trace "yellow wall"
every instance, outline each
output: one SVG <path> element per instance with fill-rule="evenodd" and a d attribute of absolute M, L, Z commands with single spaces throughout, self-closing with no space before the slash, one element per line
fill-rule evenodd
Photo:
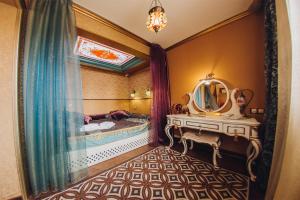
<path fill-rule="evenodd" d="M 85 114 L 96 114 L 107 113 L 114 110 L 127 110 L 131 112 L 138 113 L 143 113 L 150 114 L 151 103 L 151 99 L 139 99 L 145 97 L 145 91 L 147 88 L 151 88 L 151 78 L 149 70 L 138 72 L 129 77 L 126 77 L 122 75 L 102 70 L 98 70 L 90 67 L 82 67 L 81 70 L 82 81 L 83 91 L 83 105 Z M 136 90 L 136 100 L 130 100 L 130 94 L 132 90 Z M 91 99 L 93 100 L 86 100 Z"/>
<path fill-rule="evenodd" d="M 130 107 L 129 106 L 129 111 L 133 113 L 145 114 L 149 114 L 150 116 L 151 112 L 152 99 L 133 99 L 135 100 L 131 100 L 129 105 Z"/>
<path fill-rule="evenodd" d="M 205 78 L 206 74 L 213 72 L 216 78 L 226 80 L 230 87 L 248 88 L 255 90 L 255 96 L 252 101 L 251 106 L 255 105 L 259 107 L 264 107 L 264 101 L 264 40 L 263 17 L 262 13 L 257 13 L 232 23 L 202 36 L 195 39 L 167 52 L 169 68 L 171 91 L 171 103 L 185 103 L 184 93 L 192 92 L 199 79 Z"/>
<path fill-rule="evenodd" d="M 93 114 L 100 114 L 109 113 L 110 111 L 119 110 L 129 110 L 129 100 L 84 100 L 83 104 L 84 110 L 84 114 L 92 115 Z"/>
<path fill-rule="evenodd" d="M 135 90 L 136 92 L 135 100 L 131 100 L 129 105 L 130 107 L 129 108 L 130 112 L 139 113 L 149 114 L 151 113 L 151 109 L 152 99 L 143 99 L 145 98 L 149 98 L 145 93 L 147 89 L 151 89 L 152 84 L 151 75 L 149 68 L 146 68 L 148 69 L 136 73 L 129 77 L 129 91 L 131 91 Z M 153 93 L 151 93 L 150 98 L 152 94 Z"/>
<path fill-rule="evenodd" d="M 152 85 L 151 75 L 150 70 L 150 68 L 146 68 L 146 69 L 135 73 L 130 76 L 129 77 L 129 89 L 130 91 L 135 90 L 136 92 L 136 97 L 140 98 L 144 98 L 147 97 L 145 93 L 147 89 L 151 89 Z"/>
<path fill-rule="evenodd" d="M 83 98 L 96 99 L 128 99 L 129 95 L 128 90 L 128 77 L 121 75 L 108 72 L 91 68 L 89 68 L 81 67 L 82 84 L 83 92 Z"/>
<path fill-rule="evenodd" d="M 97 70 L 92 68 L 82 67 L 81 70 L 82 81 L 83 95 L 83 99 L 96 99 L 94 100 L 83 100 L 84 112 L 86 114 L 96 114 L 107 113 L 113 110 L 129 110 L 129 100 L 123 100 L 129 98 L 129 94 L 128 77 L 101 70 Z"/>
<path fill-rule="evenodd" d="M 7 4 L 0 3 L 0 68 L 0 95 L 1 93 L 0 109 L 1 113 L 0 118 L 0 175 L 0 199 L 7 199 L 22 195 L 21 194 L 18 175 L 14 142 L 14 130 L 16 127 L 14 115 L 14 107 L 15 103 L 14 99 L 14 95 L 16 79 L 16 59 L 17 43 L 16 38 L 19 31 L 17 25 L 19 21 L 20 14 L 16 7 L 11 6 Z"/>
<path fill-rule="evenodd" d="M 171 104 L 178 103 L 186 104 L 186 100 L 185 93 L 192 92 L 199 79 L 205 78 L 206 74 L 213 72 L 216 78 L 225 80 L 231 89 L 236 88 L 234 87 L 251 89 L 256 93 L 249 107 L 263 108 L 265 95 L 264 86 L 264 36 L 263 13 L 259 12 L 251 15 L 222 27 L 197 38 L 167 52 L 170 78 L 171 100 Z M 224 140 L 225 145 L 228 150 L 239 152 L 243 149 L 239 143 L 232 145 L 231 141 Z M 242 146 L 247 144 L 243 142 Z"/>

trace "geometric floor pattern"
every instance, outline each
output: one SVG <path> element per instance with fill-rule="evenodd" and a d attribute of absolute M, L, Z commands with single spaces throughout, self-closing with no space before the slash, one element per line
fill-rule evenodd
<path fill-rule="evenodd" d="M 127 162 L 104 172 L 96 176 L 59 193 L 53 195 L 47 198 L 52 200 L 71 199 L 113 199 L 117 200 L 122 199 L 139 199 L 143 200 L 162 199 L 170 200 L 177 199 L 189 199 L 193 200 L 200 199 L 248 199 L 249 187 L 249 178 L 245 176 L 222 168 L 216 169 L 210 164 L 188 156 L 182 156 L 181 153 L 162 147 L 158 147 Z"/>

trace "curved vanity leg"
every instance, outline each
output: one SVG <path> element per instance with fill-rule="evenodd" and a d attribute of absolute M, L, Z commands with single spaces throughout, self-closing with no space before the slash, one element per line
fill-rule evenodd
<path fill-rule="evenodd" d="M 194 144 L 193 140 L 190 140 L 191 145 L 189 149 L 192 150 L 194 146 Z"/>
<path fill-rule="evenodd" d="M 218 147 L 217 155 L 219 158 L 223 158 L 222 157 L 220 153 L 219 148 L 221 146 L 221 142 L 220 139 L 217 143 Z"/>
<path fill-rule="evenodd" d="M 262 147 L 261 148 L 261 143 L 259 139 L 250 139 L 250 143 L 248 147 L 247 151 L 247 167 L 250 177 L 251 181 L 255 181 L 256 180 L 256 176 L 253 174 L 252 169 L 252 164 L 253 162 L 258 156 L 261 151 Z M 250 146 L 251 144 L 251 147 L 249 147 Z"/>
<path fill-rule="evenodd" d="M 222 154 L 221 156 L 219 149 L 217 152 L 217 156 L 218 158 L 222 158 Z"/>
<path fill-rule="evenodd" d="M 167 124 L 165 128 L 165 132 L 168 137 L 170 141 L 170 143 L 168 147 L 167 148 L 169 149 L 173 146 L 174 142 L 173 138 L 170 133 L 170 130 L 172 126 Z"/>
<path fill-rule="evenodd" d="M 246 154 L 247 156 L 248 159 L 253 149 L 251 143 L 252 142 L 250 142 L 247 148 Z"/>
<path fill-rule="evenodd" d="M 219 150 L 217 146 L 213 145 L 213 162 L 214 168 L 217 168 L 215 169 L 219 168 L 217 162 L 217 155 L 219 154 Z"/>
<path fill-rule="evenodd" d="M 182 141 L 182 135 L 183 137 L 182 129 L 183 128 L 179 127 L 180 137 L 180 139 L 178 143 L 181 143 Z"/>
<path fill-rule="evenodd" d="M 187 152 L 187 142 L 185 138 L 182 138 L 183 146 L 184 146 L 184 150 L 182 154 L 183 155 L 185 155 Z"/>

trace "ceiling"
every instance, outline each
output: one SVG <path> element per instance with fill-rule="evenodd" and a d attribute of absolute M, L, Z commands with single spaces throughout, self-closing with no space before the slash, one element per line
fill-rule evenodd
<path fill-rule="evenodd" d="M 166 12 L 168 23 L 165 29 L 156 34 L 156 33 L 148 31 L 145 24 L 151 0 L 96 0 L 73 0 L 74 2 L 91 11 L 128 30 L 149 42 L 158 43 L 164 48 L 169 47 L 201 31 L 233 16 L 245 11 L 249 8 L 254 0 L 160 0 Z"/>

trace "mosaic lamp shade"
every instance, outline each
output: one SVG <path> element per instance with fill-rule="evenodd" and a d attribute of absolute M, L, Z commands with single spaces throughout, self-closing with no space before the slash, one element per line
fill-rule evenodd
<path fill-rule="evenodd" d="M 161 4 L 159 0 L 153 0 L 150 7 L 151 7 L 148 14 L 148 18 L 146 23 L 148 30 L 155 32 L 161 31 L 167 24 L 167 19 L 165 11 Z"/>

